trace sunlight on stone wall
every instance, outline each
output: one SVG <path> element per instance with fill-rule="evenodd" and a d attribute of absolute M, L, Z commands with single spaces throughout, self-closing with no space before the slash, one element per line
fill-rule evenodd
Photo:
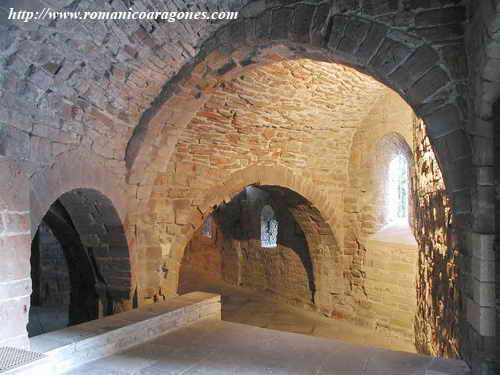
<path fill-rule="evenodd" d="M 453 219 L 449 200 L 445 188 L 442 176 L 424 127 L 423 121 L 415 119 L 414 143 L 415 165 L 415 173 L 412 179 L 414 198 L 415 220 L 413 225 L 419 248 L 417 283 L 417 312 L 415 320 L 415 344 L 419 352 L 436 356 L 453 358 L 458 357 L 458 338 L 459 298 L 457 258 L 458 254 L 456 235 L 453 231 Z"/>

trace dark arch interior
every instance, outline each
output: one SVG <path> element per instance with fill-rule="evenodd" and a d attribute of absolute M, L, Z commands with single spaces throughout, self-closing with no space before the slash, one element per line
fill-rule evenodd
<path fill-rule="evenodd" d="M 32 241 L 31 269 L 32 287 L 30 318 L 28 325 L 29 337 L 50 331 L 93 320 L 122 311 L 133 306 L 131 283 L 131 270 L 127 242 L 122 222 L 111 200 L 96 190 L 88 189 L 75 189 L 62 194 L 48 209 L 37 228 Z"/>
<path fill-rule="evenodd" d="M 32 288 L 30 317 L 28 325 L 29 336 L 34 336 L 65 327 L 96 319 L 99 315 L 99 301 L 95 286 L 95 268 L 92 260 L 84 246 L 69 214 L 59 199 L 52 204 L 39 226 L 32 243 L 31 268 Z"/>

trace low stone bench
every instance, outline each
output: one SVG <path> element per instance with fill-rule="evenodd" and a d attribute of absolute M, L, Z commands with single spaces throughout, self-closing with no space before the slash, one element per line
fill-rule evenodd
<path fill-rule="evenodd" d="M 165 302 L 147 306 L 88 322 L 33 337 L 30 342 L 32 351 L 40 353 L 47 357 L 52 367 L 50 372 L 41 371 L 36 366 L 37 361 L 23 372 L 16 372 L 16 374 L 28 374 L 59 373 L 92 361 L 114 354 L 156 338 L 168 332 L 200 320 L 212 318 L 221 319 L 221 300 L 219 295 L 200 292 L 195 292 L 172 298 Z M 46 370 L 47 362 L 42 363 Z"/>

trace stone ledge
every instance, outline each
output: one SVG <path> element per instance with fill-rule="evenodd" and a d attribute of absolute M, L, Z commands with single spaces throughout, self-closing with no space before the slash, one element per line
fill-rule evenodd
<path fill-rule="evenodd" d="M 386 241 L 375 239 L 368 239 L 366 242 L 366 247 L 369 247 L 370 244 L 374 246 L 380 246 L 389 248 L 394 249 L 402 249 L 400 248 L 415 250 L 418 248 L 418 244 L 414 244 L 404 243 L 400 242 Z"/>
<path fill-rule="evenodd" d="M 219 295 L 200 292 L 194 292 L 181 296 L 175 297 L 161 304 L 153 304 L 97 320 L 84 323 L 37 336 L 31 339 L 31 349 L 44 354 L 50 359 L 52 368 L 50 372 L 59 373 L 98 359 L 120 352 L 158 337 L 172 330 L 189 325 L 196 321 L 211 318 L 221 319 L 221 300 Z M 37 374 L 41 373 L 39 368 L 31 368 L 21 374 Z"/>
<path fill-rule="evenodd" d="M 398 220 L 385 226 L 375 233 L 369 238 L 367 242 L 383 244 L 386 246 L 390 245 L 394 247 L 416 248 L 418 245 L 410 227 L 408 224 L 407 220 Z"/>

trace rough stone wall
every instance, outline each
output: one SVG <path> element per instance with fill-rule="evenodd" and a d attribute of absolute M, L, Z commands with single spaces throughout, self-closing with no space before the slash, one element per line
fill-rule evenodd
<path fill-rule="evenodd" d="M 459 356 L 460 333 L 458 323 L 463 308 L 460 297 L 460 289 L 458 285 L 458 259 L 459 254 L 458 241 L 459 237 L 456 231 L 448 197 L 442 178 L 441 172 L 427 137 L 422 120 L 415 120 L 414 150 L 415 158 L 415 173 L 412 179 L 414 195 L 415 219 L 414 227 L 419 248 L 417 287 L 417 299 L 418 307 L 415 324 L 416 346 L 420 352 L 435 356 L 455 358 Z"/>
<path fill-rule="evenodd" d="M 446 155 L 451 147 L 458 151 L 451 159 L 461 156 L 470 157 L 470 150 L 462 139 L 461 116 L 454 104 L 455 100 L 463 103 L 465 93 L 456 91 L 457 86 L 446 84 L 451 75 L 462 81 L 465 77 L 459 66 L 443 63 L 436 67 L 438 60 L 461 55 L 461 27 L 464 17 L 464 8 L 451 2 L 446 4 L 437 2 L 402 4 L 395 3 L 390 6 L 372 7 L 353 3 L 345 6 L 334 5 L 334 12 L 358 12 L 376 17 L 383 23 L 391 24 L 396 22 L 410 32 L 411 36 L 400 32 L 392 33 L 384 40 L 385 28 L 360 27 L 358 31 L 362 41 L 372 31 L 377 31 L 373 39 L 367 38 L 373 43 L 357 43 L 344 35 L 346 27 L 354 27 L 357 20 L 337 15 L 332 23 L 339 26 L 331 29 L 331 35 L 327 35 L 326 42 L 340 60 L 364 67 L 375 56 L 368 70 L 382 75 L 386 74 L 391 76 L 388 81 L 395 85 L 423 115 L 432 117 L 431 125 L 434 129 L 433 139 L 444 138 L 438 151 Z M 226 29 L 214 38 L 201 58 L 206 57 L 218 43 L 224 43 L 224 50 L 209 56 L 207 63 L 196 67 L 195 83 L 190 82 L 182 76 L 182 85 L 187 93 L 198 92 L 203 98 L 202 88 L 212 88 L 227 71 L 234 76 L 238 75 L 242 67 L 255 62 L 254 56 L 247 50 L 228 56 L 236 47 L 231 45 L 232 40 L 239 42 L 245 39 L 264 38 L 269 34 L 276 39 L 286 39 L 288 30 L 292 34 L 296 31 L 299 38 L 321 43 L 321 33 L 311 27 L 311 35 L 301 35 L 313 18 L 312 25 L 322 24 L 312 14 L 318 15 L 318 10 L 328 10 L 328 5 L 324 8 L 301 6 L 302 13 L 292 9 L 275 9 L 264 14 L 269 17 L 254 17 L 259 13 L 255 8 L 243 22 L 248 22 L 249 30 L 241 28 Z M 152 153 L 161 156 L 162 163 L 169 157 L 175 143 L 172 139 L 183 133 L 179 130 L 190 120 L 183 110 L 187 107 L 194 110 L 200 103 L 188 102 L 188 94 L 177 97 L 179 103 L 183 103 L 182 110 L 174 110 L 176 101 L 172 99 L 171 109 L 161 113 L 150 124 L 154 124 L 156 131 L 144 130 L 141 136 L 156 138 L 153 142 Z M 468 208 L 467 191 L 461 191 L 456 197 L 458 209 L 466 212 Z M 463 168 L 451 168 L 455 182 L 463 183 Z M 370 56 L 349 59 L 356 51 L 365 51 Z M 307 14 L 303 22 L 295 24 L 294 14 Z M 159 129 L 161 129 L 166 138 L 170 138 L 165 147 L 160 147 L 162 140 Z M 135 159 L 140 170 L 148 162 L 141 157 Z M 281 50 L 275 58 L 281 59 L 289 56 Z M 153 196 L 158 193 L 155 185 Z M 398 17 L 404 14 L 404 22 Z M 132 173 L 133 181 L 138 174 Z M 293 19 L 293 25 L 286 24 Z M 448 95 L 451 91 L 458 95 Z M 154 292 L 152 287 L 147 293 Z M 414 33 L 420 35 L 421 41 Z"/>
<path fill-rule="evenodd" d="M 31 261 L 32 271 L 33 272 L 34 267 L 38 267 L 37 273 L 38 279 L 32 277 L 33 289 L 32 297 L 36 295 L 36 305 L 52 304 L 69 305 L 71 288 L 69 272 L 62 246 L 57 240 L 47 225 L 42 222 L 39 227 L 38 232 L 38 249 L 32 249 L 32 252 L 38 252 L 38 265 L 35 265 Z"/>
<path fill-rule="evenodd" d="M 443 2 L 431 1 L 425 3 L 402 1 L 376 3 L 355 1 L 349 2 L 340 1 L 322 2 L 317 5 L 303 4 L 298 1 L 274 2 L 256 1 L 244 7 L 239 20 L 219 29 L 217 33 L 203 43 L 191 66 L 186 66 L 155 104 L 138 128 L 127 151 L 127 162 L 138 167 L 132 167 L 130 179 L 134 181 L 141 175 L 154 181 L 154 173 L 143 169 L 152 159 L 161 164 L 165 157 L 169 158 L 173 149 L 171 140 L 190 121 L 185 110 L 196 111 L 205 101 L 213 88 L 222 80 L 239 75 L 241 71 L 254 68 L 258 65 L 289 58 L 311 57 L 315 59 L 345 63 L 373 75 L 390 86 L 396 88 L 424 116 L 432 117 L 433 123 L 442 125 L 449 130 L 458 131 L 453 136 L 461 139 L 464 135 L 456 124 L 462 120 L 454 102 L 464 103 L 464 93 L 450 83 L 451 76 L 459 80 L 466 80 L 466 75 L 460 70 L 461 66 L 452 63 L 456 57 L 462 55 L 463 23 L 465 19 L 465 7 L 452 0 Z M 446 135 L 436 126 L 435 138 Z M 172 95 L 175 88 L 182 88 L 177 95 Z M 178 100 L 183 101 L 182 109 L 176 105 Z M 189 96 L 194 93 L 196 100 Z M 271 56 L 265 56 L 267 52 L 271 52 Z M 147 190 L 146 185 L 139 190 Z"/>
<path fill-rule="evenodd" d="M 0 345 L 5 346 L 29 347 L 27 336 L 26 327 L 28 320 L 29 303 L 31 291 L 30 268 L 29 262 L 31 245 L 29 207 L 27 190 L 23 187 L 28 183 L 26 178 L 21 172 L 22 168 L 27 166 L 15 161 L 0 159 L 0 173 L 2 180 L 0 187 L 0 249 L 2 249 L 2 257 L 5 261 L 0 262 Z"/>
<path fill-rule="evenodd" d="M 397 33 L 402 39 L 392 34 L 380 45 L 374 46 L 371 56 L 384 56 L 374 63 L 374 71 L 392 75 L 388 81 L 393 83 L 400 91 L 405 93 L 410 102 L 417 107 L 419 115 L 429 117 L 429 127 L 434 131 L 430 135 L 443 164 L 455 210 L 466 228 L 471 207 L 468 172 L 471 161 L 471 148 L 465 135 L 464 116 L 467 110 L 467 98 L 466 85 L 458 84 L 446 85 L 446 75 L 464 83 L 467 78 L 461 63 L 455 64 L 456 57 L 463 55 L 462 33 L 465 14 L 463 6 L 454 2 L 397 2 L 381 5 L 356 2 L 348 3 L 335 1 L 331 4 L 335 12 L 358 12 L 376 16 L 383 23 L 396 24 L 402 27 Z M 321 43 L 322 37 L 315 27 L 318 23 L 314 16 L 318 14 L 318 8 L 301 4 L 298 9 L 305 11 L 301 13 L 294 9 L 277 9 L 267 14 L 266 21 L 271 21 L 267 33 L 278 39 L 287 39 L 286 32 L 299 34 L 292 37 L 302 41 L 302 28 L 311 30 L 305 36 L 305 40 Z M 344 34 L 344 30 L 350 27 L 365 37 L 374 29 L 370 27 L 356 27 L 356 19 L 352 20 L 339 16 L 331 24 L 340 26 L 331 28 L 332 35 L 328 35 L 325 42 L 329 48 L 336 50 L 336 57 L 353 64 L 363 66 L 367 63 L 362 56 L 351 57 L 354 52 L 362 50 L 365 43 L 361 45 Z M 249 26 L 248 30 L 235 34 L 238 29 L 227 29 L 227 33 L 220 33 L 212 46 L 220 42 L 227 42 L 227 49 L 231 49 L 231 39 L 253 39 L 253 25 L 259 26 L 255 30 L 260 34 L 266 35 L 265 22 L 244 19 Z M 404 48 L 406 44 L 416 42 L 415 34 L 420 36 L 437 50 L 444 63 L 431 69 L 434 51 L 424 48 L 425 53 L 416 53 L 417 59 L 407 58 L 412 53 L 405 54 Z M 214 75 L 221 75 L 249 59 L 240 56 L 233 60 L 227 59 L 219 65 L 215 65 L 218 69 L 211 69 Z M 297 22 L 296 14 L 306 14 L 304 18 Z M 411 36 L 398 33 L 403 29 L 412 34 Z M 397 69 L 397 64 L 406 66 Z M 205 73 L 202 67 L 198 72 Z M 461 108 L 457 111 L 456 103 Z"/>

